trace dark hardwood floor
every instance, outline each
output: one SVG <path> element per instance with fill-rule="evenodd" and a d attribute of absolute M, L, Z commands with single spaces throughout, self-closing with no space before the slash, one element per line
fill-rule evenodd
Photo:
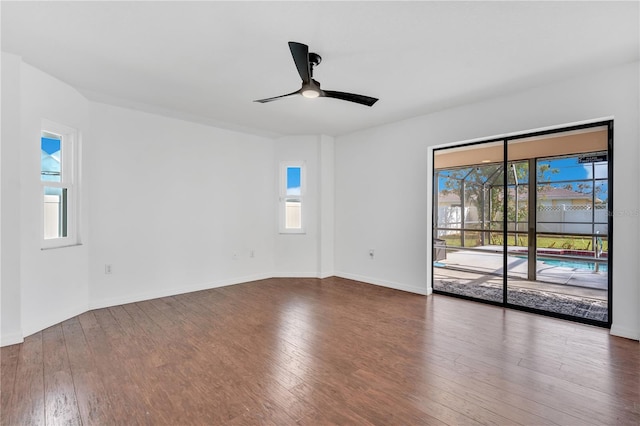
<path fill-rule="evenodd" d="M 1 423 L 5 425 L 59 424 L 238 425 L 272 424 L 409 425 L 430 424 L 559 425 L 640 425 L 640 343 L 610 336 L 608 330 L 437 295 L 425 297 L 337 278 L 323 279 L 272 279 L 91 311 L 26 338 L 22 344 L 1 348 Z"/>

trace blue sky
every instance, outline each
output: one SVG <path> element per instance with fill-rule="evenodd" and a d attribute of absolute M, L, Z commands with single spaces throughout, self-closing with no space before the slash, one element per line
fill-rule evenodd
<path fill-rule="evenodd" d="M 553 160 L 540 161 L 539 164 L 549 164 L 552 169 L 557 169 L 560 173 L 552 174 L 547 174 L 551 181 L 560 181 L 569 180 L 588 179 L 592 178 L 595 165 L 595 170 L 596 178 L 607 178 L 607 162 L 591 163 L 584 163 L 580 164 L 578 161 L 578 157 L 570 157 Z"/>
<path fill-rule="evenodd" d="M 587 182 L 571 182 L 592 178 L 595 173 L 595 179 L 607 179 L 607 161 L 592 163 L 579 163 L 579 156 L 561 158 L 544 160 L 539 161 L 538 165 L 547 164 L 550 166 L 550 170 L 557 170 L 557 173 L 545 172 L 545 181 L 549 181 L 553 187 L 565 187 L 570 184 L 574 191 L 589 193 L 590 184 Z M 602 200 L 608 199 L 608 181 L 600 181 L 595 184 L 600 187 L 596 193 L 598 198 Z M 439 182 L 439 190 L 444 190 L 447 177 L 440 177 Z M 587 184 L 586 188 L 579 188 L 579 184 Z M 471 174 L 469 180 L 473 180 L 473 174 Z M 487 167 L 496 167 L 488 165 Z M 481 167 L 484 165 L 477 165 Z"/>
<path fill-rule="evenodd" d="M 301 167 L 287 167 L 287 195 L 300 195 L 301 177 Z"/>
<path fill-rule="evenodd" d="M 45 137 L 41 137 L 41 149 L 50 155 L 56 153 L 54 152 L 60 151 L 60 142 L 62 142 L 58 139 L 49 138 Z"/>
<path fill-rule="evenodd" d="M 545 176 L 550 182 L 559 181 L 566 181 L 587 179 L 591 179 L 594 172 L 597 179 L 607 179 L 607 162 L 587 163 L 578 163 L 578 157 L 565 158 L 546 160 L 542 160 L 537 164 L 548 164 L 551 170 L 557 170 L 557 173 L 546 172 Z M 478 165 L 481 167 L 484 165 Z"/>

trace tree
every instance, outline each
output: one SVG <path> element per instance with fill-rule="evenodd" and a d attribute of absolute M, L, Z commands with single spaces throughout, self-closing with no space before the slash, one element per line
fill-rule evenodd
<path fill-rule="evenodd" d="M 460 197 L 463 219 L 466 223 L 468 218 L 473 218 L 473 209 L 477 214 L 478 230 L 492 230 L 501 231 L 504 207 L 504 165 L 500 164 L 486 164 L 456 169 L 442 170 L 438 172 L 438 180 L 439 192 L 443 194 L 456 194 Z M 529 162 L 525 161 L 508 163 L 507 188 L 509 195 L 507 205 L 507 221 L 515 224 L 528 221 L 528 198 Z M 542 182 L 549 182 L 549 174 L 556 174 L 560 171 L 544 163 L 538 166 L 536 172 L 537 181 Z M 485 233 L 481 233 L 481 241 L 477 242 L 482 245 Z M 543 183 L 543 186 L 552 187 L 547 183 Z"/>

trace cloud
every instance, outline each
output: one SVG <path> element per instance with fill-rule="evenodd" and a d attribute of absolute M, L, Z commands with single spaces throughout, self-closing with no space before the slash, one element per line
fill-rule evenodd
<path fill-rule="evenodd" d="M 301 195 L 301 190 L 300 186 L 296 187 L 288 187 L 287 190 L 287 195 Z"/>

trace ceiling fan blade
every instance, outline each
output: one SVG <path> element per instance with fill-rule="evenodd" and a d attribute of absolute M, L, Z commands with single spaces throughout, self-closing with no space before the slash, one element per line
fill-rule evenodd
<path fill-rule="evenodd" d="M 297 90 L 297 91 L 287 94 L 269 98 L 257 100 L 254 100 L 254 102 L 265 103 L 273 101 L 279 99 L 287 97 L 301 93 L 300 92 L 300 90 Z"/>
<path fill-rule="evenodd" d="M 371 107 L 374 104 L 379 100 L 372 97 L 361 95 L 349 93 L 341 92 L 337 91 L 323 90 L 323 96 L 326 97 L 338 99 L 357 103 Z"/>
<path fill-rule="evenodd" d="M 293 42 L 288 42 L 289 46 L 295 65 L 304 84 L 309 83 L 311 76 L 309 60 L 309 50 L 307 45 L 301 43 Z"/>

